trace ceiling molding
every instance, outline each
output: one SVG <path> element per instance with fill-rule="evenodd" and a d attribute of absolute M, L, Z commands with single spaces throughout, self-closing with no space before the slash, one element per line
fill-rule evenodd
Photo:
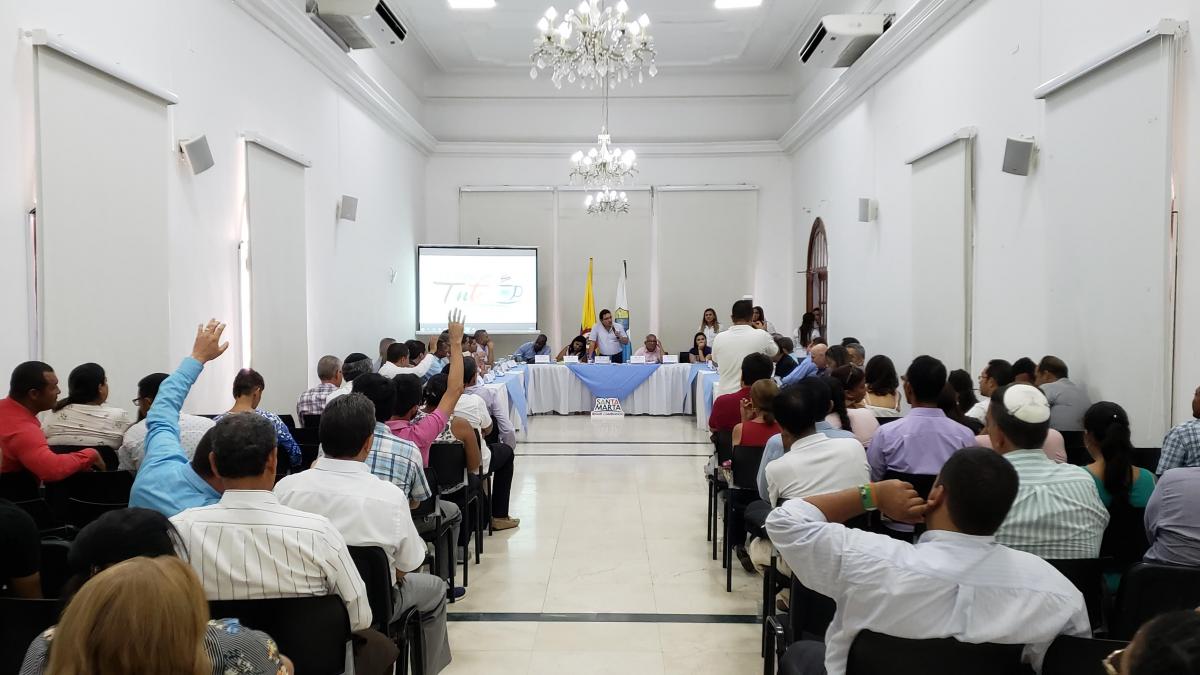
<path fill-rule="evenodd" d="M 772 140 L 750 141 L 627 143 L 637 150 L 639 158 L 650 157 L 682 157 L 748 155 L 783 155 L 783 151 L 777 142 Z M 432 153 L 436 156 L 479 157 L 506 156 L 511 157 L 548 157 L 565 158 L 578 149 L 578 143 L 542 143 L 467 141 L 453 142 L 439 142 Z"/>
<path fill-rule="evenodd" d="M 287 0 L 232 0 L 235 4 L 294 49 L 367 111 L 427 155 L 436 147 L 438 141 L 392 95 L 343 52 L 306 16 Z"/>
<path fill-rule="evenodd" d="M 899 66 L 937 34 L 942 27 L 970 4 L 973 0 L 919 0 L 917 4 L 900 18 L 855 64 L 844 72 L 797 120 L 779 140 L 780 147 L 789 154 L 795 152 L 846 111 L 862 96 L 894 69 Z"/>

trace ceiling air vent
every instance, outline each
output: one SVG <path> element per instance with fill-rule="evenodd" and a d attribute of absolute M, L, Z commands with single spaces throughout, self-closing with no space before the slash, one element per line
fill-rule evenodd
<path fill-rule="evenodd" d="M 407 34 L 407 30 L 388 6 L 383 1 L 375 0 L 307 0 L 306 10 L 313 21 L 343 50 L 375 48 L 379 39 L 385 39 L 392 44 L 403 41 Z M 372 14 L 377 15 L 387 28 L 379 31 L 373 39 L 371 34 L 376 32 L 368 22 L 372 18 Z"/>

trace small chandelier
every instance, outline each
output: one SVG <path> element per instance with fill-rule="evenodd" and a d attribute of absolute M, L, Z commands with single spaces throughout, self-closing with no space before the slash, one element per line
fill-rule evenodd
<path fill-rule="evenodd" d="M 558 25 L 553 25 L 559 15 L 554 7 L 550 7 L 536 25 L 541 35 L 535 40 L 531 60 L 530 78 L 536 79 L 540 69 L 552 69 L 551 81 L 560 89 L 564 80 L 590 89 L 600 85 L 610 77 L 615 77 L 617 83 L 631 81 L 634 75 L 641 84 L 644 71 L 652 77 L 656 75 L 654 42 L 648 31 L 650 20 L 644 13 L 635 20 L 626 20 L 629 8 L 625 0 L 619 0 L 614 7 L 603 7 L 603 0 L 583 0 L 575 10 L 569 10 Z"/>
<path fill-rule="evenodd" d="M 587 152 L 577 151 L 571 156 L 570 160 L 574 166 L 570 174 L 572 181 L 590 186 L 620 184 L 637 172 L 636 153 L 631 149 L 610 148 L 611 137 L 607 132 L 607 127 L 602 127 L 601 132 L 597 137 L 598 142 L 597 146 L 590 148 Z"/>
<path fill-rule="evenodd" d="M 603 186 L 595 195 L 588 194 L 585 200 L 586 211 L 590 215 L 612 215 L 629 213 L 629 202 L 625 192 L 618 192 Z"/>

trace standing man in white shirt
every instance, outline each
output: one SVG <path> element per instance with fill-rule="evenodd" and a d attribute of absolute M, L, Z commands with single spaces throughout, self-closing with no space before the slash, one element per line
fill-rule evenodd
<path fill-rule="evenodd" d="M 440 577 L 418 572 L 424 563 L 426 547 L 411 518 L 408 496 L 397 486 L 372 474 L 364 462 L 371 450 L 376 418 L 374 404 L 362 394 L 352 394 L 337 399 L 326 408 L 320 424 L 320 438 L 324 456 L 310 470 L 285 477 L 275 486 L 274 493 L 283 505 L 327 517 L 350 546 L 379 547 L 384 551 L 395 574 L 393 622 L 414 606 L 420 611 L 424 642 L 424 672 L 432 675 L 441 671 L 450 661 L 446 624 L 447 585 Z"/>
<path fill-rule="evenodd" d="M 752 301 L 748 299 L 737 300 L 733 305 L 731 313 L 732 326 L 717 335 L 712 344 L 712 359 L 717 365 L 719 373 L 719 380 L 714 390 L 714 397 L 737 391 L 741 388 L 741 361 L 749 354 L 758 352 L 774 359 L 778 351 L 778 347 L 770 334 L 763 330 L 755 329 L 751 324 L 753 309 Z"/>
<path fill-rule="evenodd" d="M 800 674 L 844 675 L 851 644 L 859 631 L 868 630 L 906 639 L 954 638 L 968 643 L 1024 644 L 1023 659 L 1038 671 L 1051 642 L 1060 634 L 1090 637 L 1090 625 L 1082 594 L 1050 564 L 1033 555 L 999 545 L 993 536 L 1017 495 L 1018 477 L 1011 464 L 988 449 L 968 448 L 959 451 L 945 463 L 926 502 L 907 483 L 894 480 L 868 484 L 838 492 L 792 500 L 770 513 L 765 529 L 798 580 L 807 587 L 834 600 L 838 606 L 824 643 L 803 640 L 792 645 L 784 657 Z M 928 529 L 914 545 L 884 535 L 848 528 L 840 524 L 875 508 L 894 520 L 915 523 L 923 519 Z"/>
<path fill-rule="evenodd" d="M 165 373 L 153 373 L 141 379 L 138 383 L 138 396 L 135 400 L 139 420 L 125 432 L 122 443 L 117 452 L 120 470 L 129 470 L 136 473 L 140 467 L 145 454 L 145 440 L 147 433 L 146 417 L 158 393 L 160 386 L 169 376 Z M 215 424 L 211 419 L 180 412 L 179 417 L 179 442 L 189 460 L 193 457 L 202 437 Z"/>
<path fill-rule="evenodd" d="M 598 355 L 609 357 L 612 363 L 623 363 L 623 349 L 630 341 L 624 328 L 619 324 L 615 324 L 610 310 L 604 309 L 598 314 L 599 322 L 592 330 L 588 337 L 591 353 Z"/>

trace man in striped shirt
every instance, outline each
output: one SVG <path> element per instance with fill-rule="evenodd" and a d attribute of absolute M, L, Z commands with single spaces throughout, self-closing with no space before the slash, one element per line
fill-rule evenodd
<path fill-rule="evenodd" d="M 987 430 L 994 449 L 1011 462 L 1019 477 L 1018 494 L 1006 518 L 995 536 L 999 543 L 1051 560 L 1098 558 L 1101 542 L 1110 515 L 1100 499 L 1094 480 L 1084 468 L 1068 464 L 1058 464 L 1049 459 L 1042 450 L 1050 425 L 1050 406 L 1044 394 L 1035 387 L 1023 384 L 1011 384 L 994 391 L 988 414 Z"/>

